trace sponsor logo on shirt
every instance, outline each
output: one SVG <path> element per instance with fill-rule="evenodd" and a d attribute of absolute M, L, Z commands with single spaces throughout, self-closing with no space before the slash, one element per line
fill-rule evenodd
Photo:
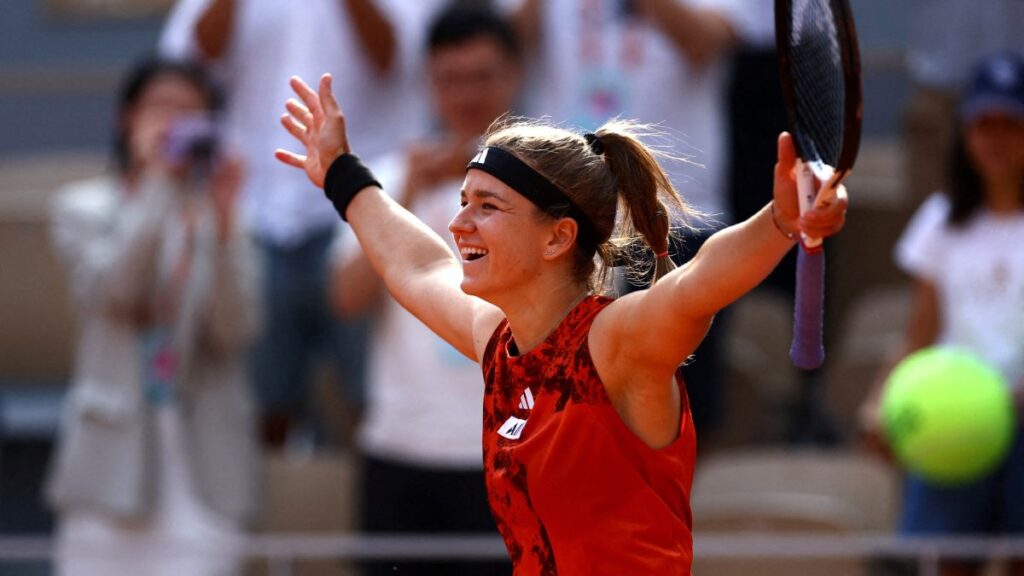
<path fill-rule="evenodd" d="M 534 403 L 534 398 L 530 389 L 528 387 L 521 396 L 519 403 L 519 408 L 525 410 L 532 410 Z"/>
<path fill-rule="evenodd" d="M 510 416 L 502 426 L 498 430 L 498 434 L 505 438 L 512 440 L 516 440 L 520 438 L 528 420 L 514 416 Z M 519 399 L 518 408 L 521 410 L 532 410 L 534 406 L 534 398 L 531 390 L 527 387 Z"/>
<path fill-rule="evenodd" d="M 511 440 L 517 440 L 519 439 L 526 424 L 527 420 L 511 416 L 498 430 L 498 434 L 501 436 Z"/>

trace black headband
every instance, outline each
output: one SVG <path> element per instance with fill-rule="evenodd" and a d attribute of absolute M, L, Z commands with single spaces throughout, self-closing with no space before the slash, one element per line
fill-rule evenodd
<path fill-rule="evenodd" d="M 580 228 L 580 241 L 587 237 L 595 238 L 593 226 L 585 214 L 568 196 L 541 174 L 514 155 L 500 148 L 492 147 L 484 147 L 468 164 L 467 169 L 479 169 L 497 178 L 549 214 L 556 208 L 567 207 L 566 216 L 576 220 Z"/>

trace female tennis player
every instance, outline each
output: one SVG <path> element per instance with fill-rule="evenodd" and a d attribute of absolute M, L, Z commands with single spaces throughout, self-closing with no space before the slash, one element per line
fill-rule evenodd
<path fill-rule="evenodd" d="M 842 228 L 847 200 L 842 189 L 835 202 L 799 217 L 792 171 L 795 156 L 789 135 L 780 136 L 774 200 L 751 219 L 716 233 L 687 265 L 673 271 L 667 254 L 670 207 L 685 214 L 685 205 L 656 161 L 655 154 L 635 137 L 629 124 L 613 122 L 586 136 L 530 121 L 506 121 L 492 128 L 466 173 L 460 209 L 449 224 L 459 255 L 381 190 L 370 173 L 351 152 L 343 117 L 326 74 L 315 91 L 296 77 L 291 84 L 301 100 L 289 100 L 282 124 L 305 148 L 304 154 L 278 150 L 278 160 L 304 170 L 352 226 L 367 256 L 397 300 L 462 353 L 482 364 L 485 380 L 483 455 L 490 505 L 518 575 L 690 574 L 692 543 L 689 498 L 696 446 L 683 384 L 673 377 L 677 367 L 697 347 L 716 312 L 758 284 L 795 243 L 799 231 L 827 237 Z M 630 252 L 616 249 L 634 231 L 657 255 L 656 285 L 614 300 L 599 294 L 601 270 Z"/>

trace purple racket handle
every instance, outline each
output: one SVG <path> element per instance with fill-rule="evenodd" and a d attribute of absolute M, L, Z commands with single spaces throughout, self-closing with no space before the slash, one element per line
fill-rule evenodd
<path fill-rule="evenodd" d="M 801 246 L 797 258 L 797 269 L 794 320 L 794 332 L 790 352 L 791 360 L 796 367 L 806 370 L 812 370 L 820 367 L 824 361 L 823 332 L 824 279 L 825 265 L 824 250 L 820 247 L 810 250 Z"/>

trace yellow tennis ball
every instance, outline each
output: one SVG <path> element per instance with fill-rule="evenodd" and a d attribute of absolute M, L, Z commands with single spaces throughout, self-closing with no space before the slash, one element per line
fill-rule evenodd
<path fill-rule="evenodd" d="M 963 484 L 981 479 L 1001 464 L 1011 443 L 1015 428 L 1015 415 L 1010 391 L 1000 373 L 965 350 L 953 348 L 931 347 L 914 352 L 896 366 L 888 378 L 882 400 L 882 417 L 886 436 L 896 456 L 907 469 L 937 484 L 950 485 Z"/>

